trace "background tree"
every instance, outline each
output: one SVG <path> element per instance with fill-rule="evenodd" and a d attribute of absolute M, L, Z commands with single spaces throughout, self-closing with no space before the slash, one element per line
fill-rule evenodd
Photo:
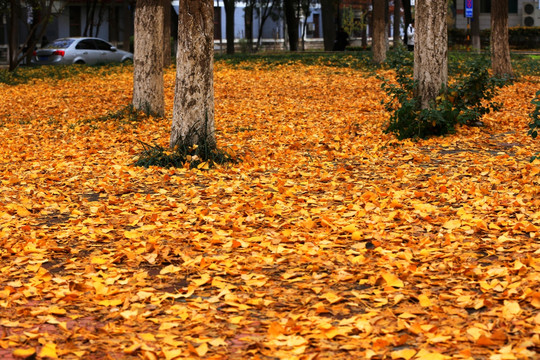
<path fill-rule="evenodd" d="M 508 30 L 508 2 L 505 0 L 491 0 L 491 37 L 490 41 L 491 47 L 491 55 L 492 69 L 495 76 L 513 76 L 513 72 L 510 57 Z"/>
<path fill-rule="evenodd" d="M 311 7 L 314 1 L 310 0 L 301 0 L 300 2 L 300 6 L 302 15 L 304 18 L 304 22 L 303 22 L 301 39 L 302 41 L 302 51 L 305 51 L 305 38 L 307 27 L 307 20 L 311 13 Z"/>
<path fill-rule="evenodd" d="M 471 40 L 472 48 L 479 54 L 481 50 L 480 27 L 480 0 L 473 0 L 473 17 L 471 20 Z"/>
<path fill-rule="evenodd" d="M 447 63 L 448 42 L 446 17 L 447 13 L 447 4 L 446 0 L 417 0 L 415 12 L 415 39 L 414 62 L 414 80 L 417 81 L 416 94 L 421 100 L 421 108 L 427 108 L 430 102 L 434 100 L 439 94 L 442 88 L 447 82 L 448 78 Z"/>
<path fill-rule="evenodd" d="M 124 15 L 123 17 L 124 23 L 123 40 L 123 44 L 122 48 L 126 51 L 134 51 L 131 48 L 131 37 L 134 33 L 133 14 L 132 9 L 134 5 L 134 1 L 130 0 L 123 0 L 122 5 L 122 11 Z"/>
<path fill-rule="evenodd" d="M 255 9 L 257 16 L 259 20 L 258 35 L 256 48 L 257 52 L 261 47 L 262 38 L 264 25 L 269 17 L 272 15 L 279 6 L 279 1 L 267 0 L 255 0 Z"/>
<path fill-rule="evenodd" d="M 286 21 L 289 41 L 289 47 L 290 51 L 298 51 L 299 29 L 299 19 L 298 14 L 297 7 L 299 7 L 299 0 L 283 0 L 283 4 L 285 17 Z"/>
<path fill-rule="evenodd" d="M 394 47 L 400 42 L 401 36 L 400 38 L 401 32 L 400 33 L 401 15 L 401 0 L 394 0 L 394 10 L 393 14 L 394 16 L 393 33 L 393 37 Z"/>
<path fill-rule="evenodd" d="M 338 0 L 321 0 L 321 4 L 322 22 L 323 31 L 324 47 L 325 51 L 332 51 L 334 44 L 336 36 L 336 18 L 338 6 Z"/>
<path fill-rule="evenodd" d="M 55 0 L 27 0 L 24 8 L 19 0 L 9 0 L 9 2 L 4 2 L 4 10 L 8 16 L 8 25 L 9 71 L 14 71 L 23 60 L 30 58 L 37 44 L 42 38 L 45 33 L 47 25 L 54 15 L 53 13 Z M 24 23 L 27 27 L 27 36 L 23 39 L 19 38 L 19 23 Z M 31 15 L 31 19 L 27 18 Z"/>
<path fill-rule="evenodd" d="M 135 14 L 134 64 L 133 99 L 133 104 L 134 108 L 141 110 L 148 114 L 159 116 L 164 116 L 164 91 L 163 68 L 163 0 L 137 0 Z"/>
<path fill-rule="evenodd" d="M 235 0 L 223 0 L 225 10 L 226 20 L 226 31 L 227 51 L 226 49 L 227 54 L 234 54 L 235 48 Z"/>
<path fill-rule="evenodd" d="M 164 17 L 163 26 L 163 67 L 169 67 L 171 64 L 172 51 L 171 42 L 171 8 L 172 6 L 170 0 L 163 0 L 163 19 Z"/>
<path fill-rule="evenodd" d="M 173 110 L 173 118 L 170 141 L 171 148 L 178 144 L 193 145 L 203 142 L 210 147 L 215 147 L 214 118 L 213 60 L 214 14 L 213 0 L 183 0 L 179 4 L 178 43 L 176 81 L 174 105 Z"/>
<path fill-rule="evenodd" d="M 385 61 L 386 57 L 387 42 L 386 19 L 386 0 L 373 0 L 373 10 L 372 14 L 373 18 L 373 36 L 372 40 L 373 62 L 377 64 L 380 64 Z"/>
<path fill-rule="evenodd" d="M 411 1 L 409 0 L 401 0 L 402 6 L 403 6 L 404 18 L 404 29 L 407 29 L 409 25 L 412 21 Z M 404 39 L 403 38 L 405 46 L 407 43 L 407 33 L 405 30 Z"/>
<path fill-rule="evenodd" d="M 247 50 L 250 54 L 253 50 L 253 17 L 255 5 L 255 0 L 247 0 L 245 4 L 244 11 L 244 20 L 245 36 L 247 43 Z"/>

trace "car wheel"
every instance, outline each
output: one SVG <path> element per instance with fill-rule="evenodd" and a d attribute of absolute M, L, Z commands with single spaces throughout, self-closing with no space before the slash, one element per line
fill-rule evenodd
<path fill-rule="evenodd" d="M 129 58 L 125 59 L 122 62 L 122 64 L 126 65 L 130 65 L 133 64 L 133 60 Z"/>
<path fill-rule="evenodd" d="M 78 65 L 84 64 L 86 63 L 82 60 L 78 60 L 74 63 L 76 64 L 80 64 Z"/>

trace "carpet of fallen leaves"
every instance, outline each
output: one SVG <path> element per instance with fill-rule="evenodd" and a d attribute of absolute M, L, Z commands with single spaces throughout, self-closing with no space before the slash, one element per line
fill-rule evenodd
<path fill-rule="evenodd" d="M 36 80 L 29 84 L 0 87 L 0 358 L 97 359 L 448 359 L 538 359 L 540 344 L 540 162 L 529 162 L 540 145 L 526 134 L 531 102 L 540 80 L 531 76 L 502 89 L 497 100 L 504 103 L 503 111 L 484 116 L 485 127 L 460 128 L 455 135 L 414 142 L 399 142 L 382 130 L 388 116 L 380 102 L 384 97 L 379 80 L 363 71 L 317 65 L 235 66 L 217 63 L 215 73 L 217 134 L 219 143 L 243 158 L 241 162 L 209 171 L 131 167 L 142 147 L 140 141 L 167 145 L 173 101 L 174 69 L 166 71 L 167 119 L 150 119 L 134 124 L 116 120 L 92 121 L 130 104 L 133 78 L 128 68 L 97 76 L 85 74 L 67 80 Z"/>

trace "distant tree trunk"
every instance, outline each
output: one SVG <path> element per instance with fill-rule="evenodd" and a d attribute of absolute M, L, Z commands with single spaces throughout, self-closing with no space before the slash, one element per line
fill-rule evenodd
<path fill-rule="evenodd" d="M 223 0 L 225 10 L 226 18 L 226 30 L 227 50 L 227 54 L 234 54 L 235 50 L 235 0 Z"/>
<path fill-rule="evenodd" d="M 295 0 L 283 0 L 283 3 L 286 21 L 289 40 L 290 51 L 298 51 L 299 31 L 299 19 L 298 19 L 295 7 Z"/>
<path fill-rule="evenodd" d="M 244 21 L 245 31 L 245 35 L 247 42 L 248 51 L 250 54 L 253 50 L 253 9 L 254 5 L 253 2 L 249 2 L 244 9 L 245 14 Z"/>
<path fill-rule="evenodd" d="M 172 51 L 171 50 L 171 4 L 170 0 L 163 0 L 163 11 L 164 17 L 163 15 L 164 20 L 163 25 L 163 65 L 165 68 L 170 66 L 171 64 Z"/>
<path fill-rule="evenodd" d="M 163 68 L 163 0 L 137 0 L 135 15 L 134 67 L 133 104 L 135 108 L 156 116 L 164 116 L 164 91 Z"/>
<path fill-rule="evenodd" d="M 133 35 L 134 29 L 133 20 L 133 16 L 132 12 L 130 8 L 130 0 L 124 0 L 122 5 L 123 13 L 123 21 L 124 25 L 123 34 L 123 49 L 126 51 L 133 51 L 131 48 L 131 36 Z"/>
<path fill-rule="evenodd" d="M 473 17 L 471 21 L 471 38 L 472 48 L 478 53 L 480 53 L 481 49 L 480 26 L 480 0 L 473 0 Z"/>
<path fill-rule="evenodd" d="M 393 42 L 395 48 L 400 42 L 400 34 L 401 12 L 401 1 L 399 0 L 394 0 L 394 11 L 393 16 L 394 14 L 393 35 Z"/>
<path fill-rule="evenodd" d="M 412 20 L 411 4 L 410 0 L 402 0 L 402 2 L 404 13 L 404 27 L 405 31 L 404 38 L 404 43 L 406 46 L 408 38 L 406 29 L 408 28 L 409 24 L 411 24 Z"/>
<path fill-rule="evenodd" d="M 415 30 L 414 69 L 414 78 L 417 82 L 416 94 L 421 100 L 421 104 L 422 108 L 427 108 L 430 102 L 438 96 L 442 88 L 447 82 L 448 78 L 447 71 L 447 24 L 446 20 L 447 10 L 447 0 L 416 0 Z"/>
<path fill-rule="evenodd" d="M 325 51 L 332 51 L 334 44 L 336 36 L 336 23 L 337 5 L 336 0 L 321 0 L 321 7 L 322 19 L 323 33 L 324 47 Z"/>
<path fill-rule="evenodd" d="M 185 0 L 180 2 L 179 11 L 177 65 L 175 95 L 173 113 L 173 118 L 170 141 L 171 148 L 180 143 L 186 145 L 195 145 L 204 140 L 209 146 L 215 147 L 214 118 L 213 60 L 214 28 L 214 9 L 212 0 Z"/>
<path fill-rule="evenodd" d="M 18 48 L 18 30 L 19 8 L 19 0 L 10 0 L 10 16 L 8 20 L 9 22 L 9 41 L 9 71 L 13 71 L 17 67 L 19 62 L 17 58 L 19 53 Z"/>
<path fill-rule="evenodd" d="M 386 12 L 385 8 L 386 0 L 373 0 L 373 33 L 372 40 L 373 62 L 376 64 L 380 64 L 385 61 L 386 57 L 386 46 L 387 42 L 386 27 Z"/>
<path fill-rule="evenodd" d="M 513 76 L 513 72 L 510 57 L 508 30 L 508 5 L 506 0 L 492 0 L 491 5 L 491 37 L 490 41 L 491 45 L 491 53 L 492 69 L 495 76 Z"/>

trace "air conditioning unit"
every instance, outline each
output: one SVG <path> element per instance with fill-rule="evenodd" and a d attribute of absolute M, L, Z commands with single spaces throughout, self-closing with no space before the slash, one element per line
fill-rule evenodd
<path fill-rule="evenodd" d="M 522 4 L 522 25 L 528 27 L 535 27 L 540 26 L 540 10 L 535 2 L 527 2 Z"/>

